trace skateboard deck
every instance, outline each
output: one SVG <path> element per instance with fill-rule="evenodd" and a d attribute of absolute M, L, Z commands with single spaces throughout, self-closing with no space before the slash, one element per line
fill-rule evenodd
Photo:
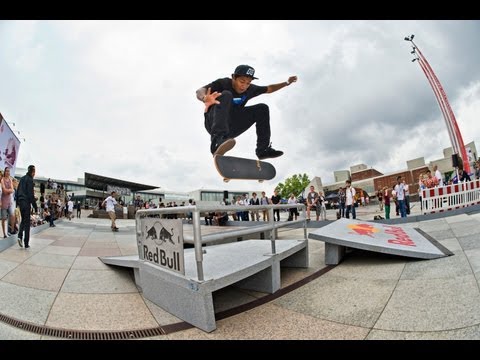
<path fill-rule="evenodd" d="M 217 170 L 226 183 L 227 182 L 232 179 L 245 180 L 257 180 L 261 182 L 265 180 L 270 180 L 274 178 L 276 174 L 276 170 L 273 165 L 267 162 L 258 160 L 228 156 L 214 155 L 214 162 Z"/>

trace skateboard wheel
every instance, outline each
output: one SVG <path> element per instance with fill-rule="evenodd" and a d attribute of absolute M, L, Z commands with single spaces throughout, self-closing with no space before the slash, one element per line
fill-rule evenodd
<path fill-rule="evenodd" d="M 265 181 L 263 180 L 258 180 L 259 183 L 263 183 Z"/>
<path fill-rule="evenodd" d="M 225 179 L 224 177 L 223 181 L 226 183 L 227 183 L 231 180 L 228 179 Z"/>

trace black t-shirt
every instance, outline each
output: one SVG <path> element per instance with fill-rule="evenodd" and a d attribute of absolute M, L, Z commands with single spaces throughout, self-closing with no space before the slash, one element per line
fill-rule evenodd
<path fill-rule="evenodd" d="M 280 203 L 281 198 L 280 195 L 275 196 L 274 194 L 271 198 L 273 204 L 276 204 Z"/>
<path fill-rule="evenodd" d="M 233 108 L 238 107 L 244 107 L 249 99 L 253 98 L 259 95 L 266 93 L 268 87 L 251 84 L 247 90 L 241 94 L 237 93 L 234 89 L 232 85 L 232 78 L 221 78 L 223 79 L 218 79 L 211 83 L 202 87 L 207 88 L 205 89 L 211 88 L 211 93 L 217 92 L 221 93 L 222 91 L 227 90 L 231 92 L 233 96 L 232 104 Z"/>

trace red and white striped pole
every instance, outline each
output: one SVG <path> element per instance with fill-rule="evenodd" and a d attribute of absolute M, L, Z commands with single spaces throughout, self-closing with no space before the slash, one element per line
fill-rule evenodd
<path fill-rule="evenodd" d="M 413 41 L 413 34 L 410 38 L 406 37 L 405 40 L 410 41 L 412 44 L 414 50 L 412 53 L 418 54 L 418 57 L 412 61 L 418 60 L 419 64 L 427 78 L 434 92 L 434 94 L 438 102 L 447 126 L 447 129 L 454 152 L 462 156 L 463 168 L 467 173 L 470 173 L 470 165 L 461 133 L 454 114 L 442 85 L 428 62 L 418 47 Z"/>

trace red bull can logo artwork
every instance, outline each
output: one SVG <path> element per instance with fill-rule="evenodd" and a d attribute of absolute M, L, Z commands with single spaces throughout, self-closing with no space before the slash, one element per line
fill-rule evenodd
<path fill-rule="evenodd" d="M 354 231 L 349 233 L 352 233 L 350 234 L 365 235 L 373 238 L 372 234 L 380 232 L 380 229 L 374 227 L 373 225 L 369 224 L 350 224 L 346 226 L 352 230 Z"/>
<path fill-rule="evenodd" d="M 405 232 L 402 228 L 397 226 L 381 225 L 384 230 L 385 234 L 393 236 L 395 238 L 386 240 L 388 243 L 406 246 L 416 246 L 414 242 Z M 364 223 L 358 224 L 348 224 L 347 227 L 351 230 L 353 230 L 348 233 L 352 234 L 357 235 L 367 236 L 371 238 L 375 238 L 375 234 L 380 233 L 382 229 L 374 226 L 375 225 Z"/>

